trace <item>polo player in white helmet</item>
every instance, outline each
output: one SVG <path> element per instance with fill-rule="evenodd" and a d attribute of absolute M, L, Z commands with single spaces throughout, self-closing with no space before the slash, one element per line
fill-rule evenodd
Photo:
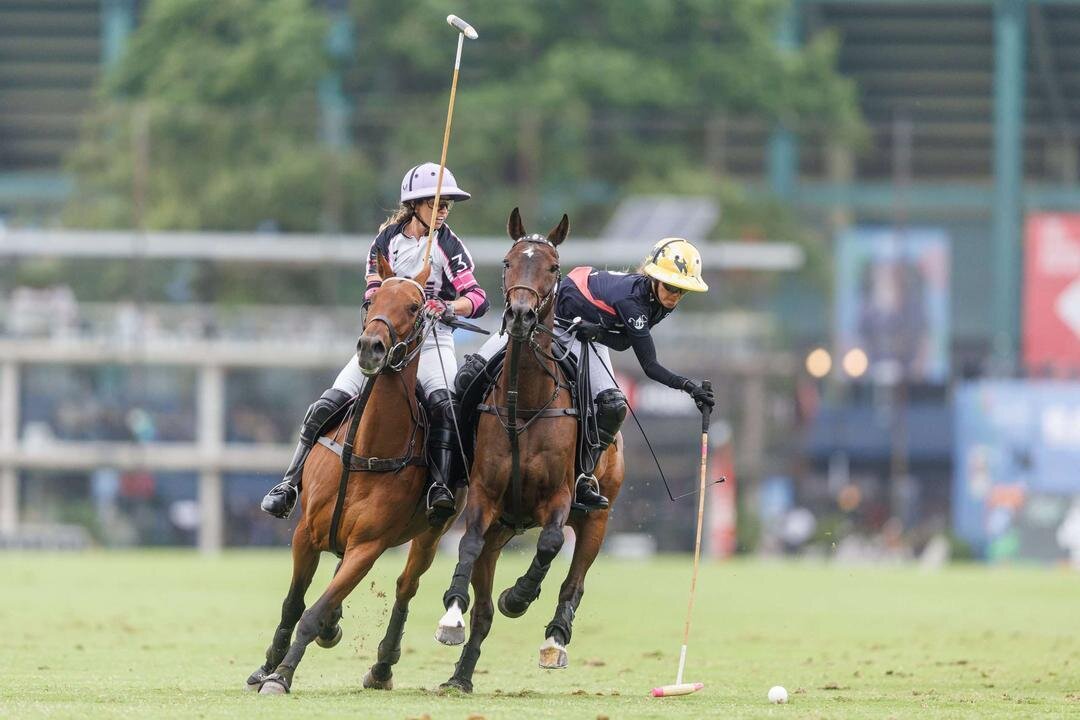
<path fill-rule="evenodd" d="M 478 318 L 489 308 L 485 292 L 476 282 L 472 257 L 459 237 L 444 223 L 454 203 L 470 199 L 470 194 L 459 187 L 450 168 L 444 168 L 439 207 L 433 207 L 440 165 L 428 162 L 410 168 L 402 178 L 399 209 L 383 223 L 368 252 L 365 300 L 369 300 L 382 283 L 377 271 L 377 254 L 384 254 L 397 275 L 412 277 L 422 270 L 429 229 L 435 225 L 430 274 L 427 286 L 427 311 L 436 317 L 447 321 L 456 316 Z M 453 490 L 464 478 L 450 477 L 453 455 L 458 447 L 451 414 L 453 397 L 446 380 L 452 382 L 457 370 L 452 328 L 440 322 L 425 340 L 420 353 L 417 381 L 423 392 L 430 415 L 429 452 L 432 461 L 427 499 L 427 517 L 436 526 L 451 516 L 454 510 Z M 366 380 L 353 355 L 341 371 L 332 386 L 310 407 L 302 425 L 299 444 L 284 479 L 264 497 L 261 508 L 275 517 L 289 517 L 297 499 L 304 461 L 317 439 L 323 424 L 352 397 L 359 394 Z"/>

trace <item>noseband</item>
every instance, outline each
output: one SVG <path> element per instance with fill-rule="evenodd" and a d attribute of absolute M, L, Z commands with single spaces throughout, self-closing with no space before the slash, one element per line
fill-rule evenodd
<path fill-rule="evenodd" d="M 400 339 L 392 323 L 386 316 L 381 314 L 366 318 L 365 327 L 372 322 L 380 322 L 386 327 L 390 338 L 391 344 L 379 368 L 373 375 L 377 375 L 388 369 L 394 372 L 400 371 L 420 349 L 422 343 L 417 343 L 410 353 L 408 346 L 425 334 L 424 311 L 417 311 L 416 318 L 407 338 Z M 391 277 L 384 281 L 383 286 L 394 280 L 411 283 L 420 293 L 421 304 L 425 296 L 425 292 L 422 286 L 412 278 L 398 277 Z"/>
<path fill-rule="evenodd" d="M 510 264 L 508 259 L 504 259 L 503 264 L 502 283 L 504 295 L 504 329 L 506 322 L 506 314 L 510 307 L 510 293 L 515 290 L 526 290 L 532 293 L 536 299 L 536 310 L 537 318 L 543 317 L 549 305 L 556 297 L 561 278 L 561 268 L 556 271 L 556 278 L 550 290 L 543 296 L 532 286 L 520 284 L 506 287 L 506 273 L 509 268 Z M 532 234 L 517 239 L 511 249 L 519 243 L 531 243 L 547 245 L 556 251 L 556 263 L 558 267 L 558 255 L 556 247 L 544 236 L 537 234 Z"/>

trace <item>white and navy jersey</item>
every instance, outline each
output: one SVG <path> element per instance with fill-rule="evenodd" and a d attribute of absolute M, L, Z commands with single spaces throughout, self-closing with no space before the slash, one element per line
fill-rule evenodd
<path fill-rule="evenodd" d="M 650 329 L 673 312 L 663 307 L 653 292 L 650 278 L 640 273 L 627 273 L 596 270 L 590 267 L 576 267 L 560 283 L 556 309 L 556 318 L 560 325 L 568 326 L 576 316 L 589 323 L 599 324 L 603 329 L 596 342 L 615 350 L 632 349 L 647 377 L 673 388 L 682 389 L 687 379 L 668 370 L 658 362 Z"/>
<path fill-rule="evenodd" d="M 433 242 L 432 267 L 426 289 L 428 296 L 450 301 L 460 297 L 466 297 L 472 302 L 473 310 L 469 317 L 475 318 L 483 315 L 488 308 L 486 293 L 475 281 L 473 259 L 459 238 L 444 224 L 437 232 Z M 377 268 L 377 256 L 380 252 L 388 258 L 391 268 L 400 276 L 413 277 L 421 271 L 425 262 L 424 254 L 427 244 L 427 236 L 412 238 L 402 232 L 406 221 L 386 227 L 373 241 L 370 248 L 367 266 L 367 293 L 368 297 L 381 283 Z"/>
<path fill-rule="evenodd" d="M 650 329 L 672 312 L 662 306 L 652 291 L 650 278 L 638 273 L 626 273 L 597 270 L 590 267 L 576 267 L 561 281 L 556 311 L 557 317 L 567 323 L 579 316 L 585 321 L 602 325 L 612 340 L 616 337 L 624 339 L 624 343 L 615 342 L 613 349 L 621 350 L 629 347 L 631 338 L 650 336 Z"/>

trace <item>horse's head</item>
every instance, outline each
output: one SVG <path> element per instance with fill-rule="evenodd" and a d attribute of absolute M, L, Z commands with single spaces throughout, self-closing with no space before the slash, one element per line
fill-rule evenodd
<path fill-rule="evenodd" d="M 378 257 L 378 272 L 383 282 L 372 297 L 362 334 L 357 342 L 357 357 L 361 371 L 368 376 L 374 376 L 387 369 L 397 371 L 402 369 L 423 335 L 424 325 L 423 307 L 425 298 L 424 286 L 430 272 L 429 264 L 414 278 L 396 277 L 386 257 L 380 253 Z"/>
<path fill-rule="evenodd" d="M 508 232 L 514 243 L 503 260 L 503 286 L 505 301 L 503 320 L 507 330 L 514 339 L 525 339 L 535 330 L 537 323 L 546 318 L 552 311 L 556 292 L 561 276 L 557 246 L 567 238 L 569 225 L 568 217 L 564 214 L 559 224 L 545 236 L 526 233 L 518 208 L 514 208 L 509 218 Z"/>

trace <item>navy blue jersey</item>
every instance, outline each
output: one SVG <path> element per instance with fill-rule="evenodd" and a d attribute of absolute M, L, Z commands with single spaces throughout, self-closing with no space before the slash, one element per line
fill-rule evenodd
<path fill-rule="evenodd" d="M 642 274 L 602 271 L 587 267 L 574 268 L 561 282 L 556 310 L 557 317 L 567 325 L 577 316 L 588 322 L 601 324 L 608 335 L 624 339 L 621 348 L 605 341 L 615 349 L 622 350 L 630 347 L 632 337 L 650 336 L 650 329 L 672 312 L 663 307 L 652 291 L 650 278 Z"/>
<path fill-rule="evenodd" d="M 647 376 L 670 387 L 682 389 L 688 379 L 666 369 L 658 362 L 650 329 L 670 314 L 671 310 L 664 308 L 653 292 L 650 278 L 640 273 L 627 273 L 596 270 L 590 267 L 579 267 L 573 269 L 560 283 L 556 309 L 556 319 L 563 326 L 569 325 L 575 317 L 602 326 L 603 332 L 595 341 L 615 350 L 625 350 L 632 347 L 638 360 Z"/>

